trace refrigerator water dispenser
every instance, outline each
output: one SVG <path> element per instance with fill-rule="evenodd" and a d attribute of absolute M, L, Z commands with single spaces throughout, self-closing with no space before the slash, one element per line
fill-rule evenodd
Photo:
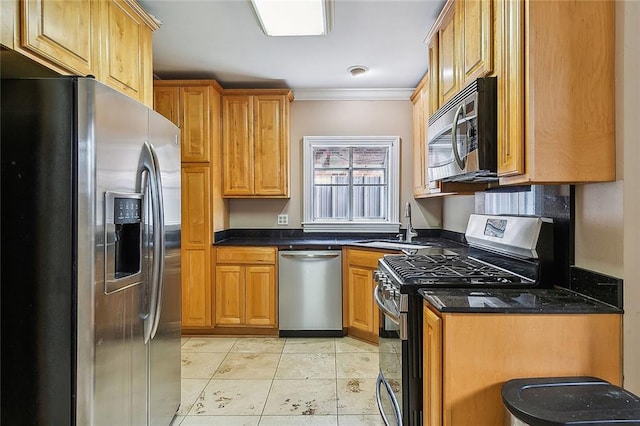
<path fill-rule="evenodd" d="M 137 284 L 142 281 L 143 237 L 143 195 L 138 193 L 125 193 L 105 192 L 105 257 L 104 261 L 105 269 L 105 293 L 111 293 Z"/>

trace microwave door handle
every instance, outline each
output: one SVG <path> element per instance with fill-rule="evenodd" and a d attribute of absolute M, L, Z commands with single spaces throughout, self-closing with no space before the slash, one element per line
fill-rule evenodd
<path fill-rule="evenodd" d="M 461 159 L 460 154 L 458 151 L 457 136 L 457 132 L 458 120 L 460 116 L 464 114 L 464 105 L 460 105 L 457 109 L 454 115 L 451 132 L 451 141 L 453 154 L 456 162 L 460 169 L 464 171 L 465 165 L 465 160 Z"/>

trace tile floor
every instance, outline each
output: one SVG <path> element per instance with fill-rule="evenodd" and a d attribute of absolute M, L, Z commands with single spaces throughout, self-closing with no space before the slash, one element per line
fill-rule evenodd
<path fill-rule="evenodd" d="M 377 347 L 351 338 L 276 338 L 182 337 L 182 399 L 180 411 L 172 424 L 181 426 L 202 425 L 246 426 L 269 425 L 285 426 L 292 425 L 383 425 L 375 401 L 375 381 L 379 368 Z"/>

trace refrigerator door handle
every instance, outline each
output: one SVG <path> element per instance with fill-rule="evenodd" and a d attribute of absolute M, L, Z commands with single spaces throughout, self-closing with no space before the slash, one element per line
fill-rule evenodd
<path fill-rule="evenodd" d="M 152 340 L 155 336 L 160 322 L 164 284 L 165 249 L 165 232 L 164 209 L 164 202 L 162 190 L 161 172 L 157 155 L 153 144 L 147 144 L 154 160 L 154 177 L 156 181 L 157 194 L 156 201 L 156 206 L 159 218 L 159 239 L 160 243 L 155 251 L 154 257 L 157 254 L 159 261 L 159 268 L 156 282 L 157 290 L 157 296 L 154 308 L 153 324 L 150 337 Z"/>
<path fill-rule="evenodd" d="M 150 187 L 151 209 L 153 224 L 152 230 L 153 232 L 153 259 L 151 277 L 148 283 L 151 287 L 150 298 L 148 310 L 149 314 L 145 321 L 144 334 L 145 343 L 152 339 L 154 334 L 154 325 L 157 330 L 157 317 L 163 271 L 164 255 L 164 221 L 162 205 L 162 188 L 157 165 L 157 157 L 151 146 L 146 140 L 143 145 L 139 160 L 136 184 L 136 191 L 140 192 L 147 191 L 143 186 L 143 176 L 146 172 L 148 176 L 147 182 Z"/>

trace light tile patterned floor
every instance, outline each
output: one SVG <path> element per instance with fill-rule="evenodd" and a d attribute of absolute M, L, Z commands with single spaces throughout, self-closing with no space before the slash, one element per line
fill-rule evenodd
<path fill-rule="evenodd" d="M 383 425 L 375 401 L 375 381 L 379 369 L 378 347 L 350 338 L 276 338 L 183 337 L 182 342 L 182 407 L 172 425 L 189 426 L 195 425 L 254 426 L 292 426 Z"/>

